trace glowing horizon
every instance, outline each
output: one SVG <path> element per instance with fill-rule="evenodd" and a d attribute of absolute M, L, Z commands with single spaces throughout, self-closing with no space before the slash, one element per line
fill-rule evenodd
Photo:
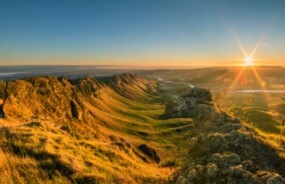
<path fill-rule="evenodd" d="M 160 66 L 244 66 L 244 58 L 248 56 L 254 59 L 254 65 L 284 66 L 285 55 L 283 45 L 285 41 L 285 24 L 282 17 L 285 17 L 283 9 L 285 2 L 277 0 L 273 3 L 269 3 L 265 0 L 255 1 L 222 1 L 200 0 L 185 1 L 181 0 L 176 2 L 160 0 L 155 1 L 147 0 L 140 2 L 128 1 L 120 2 L 116 1 L 104 2 L 94 1 L 86 3 L 81 3 L 77 1 L 57 1 L 53 0 L 46 2 L 25 2 L 16 0 L 15 2 L 7 1 L 0 1 L 0 18 L 1 22 L 0 37 L 0 66 L 5 65 L 107 65 Z"/>

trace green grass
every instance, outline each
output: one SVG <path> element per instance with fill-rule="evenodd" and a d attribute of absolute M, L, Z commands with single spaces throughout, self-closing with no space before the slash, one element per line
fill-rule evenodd
<path fill-rule="evenodd" d="M 228 89 L 231 84 L 240 71 L 241 67 L 217 67 L 213 68 L 192 69 L 180 70 L 162 70 L 146 72 L 146 75 L 155 79 L 159 77 L 163 79 L 163 81 L 158 81 L 160 89 L 159 91 L 164 97 L 169 102 L 178 100 L 178 95 L 189 90 L 189 86 L 186 84 L 193 84 L 199 87 L 204 87 L 209 89 L 213 92 L 214 99 L 222 110 L 225 111 L 233 116 L 238 117 L 246 124 L 251 126 L 258 131 L 262 139 L 263 140 L 270 139 L 269 144 L 274 145 L 275 148 L 279 149 L 283 146 L 280 141 L 280 124 L 285 116 L 285 94 L 280 93 L 264 94 L 260 94 L 256 93 L 252 94 L 232 93 L 228 94 Z M 255 68 L 264 84 L 266 89 L 281 90 L 285 89 L 284 81 L 285 75 L 284 68 L 278 67 L 255 67 Z M 247 82 L 242 84 L 238 81 L 232 90 L 253 89 L 261 89 L 260 82 L 255 77 L 254 73 L 250 68 L 246 68 L 243 73 L 243 77 Z M 162 133 L 166 135 L 172 130 L 167 130 Z M 171 83 L 164 81 L 172 81 Z"/>
<path fill-rule="evenodd" d="M 255 127 L 265 132 L 273 133 L 278 134 L 280 133 L 280 127 L 279 129 L 280 123 L 276 120 L 275 120 L 273 116 L 268 112 L 260 110 L 254 109 L 247 109 L 235 108 L 237 109 L 233 109 L 235 116 L 237 116 L 244 120 L 248 121 L 246 122 L 251 122 Z"/>
<path fill-rule="evenodd" d="M 216 99 L 221 106 L 221 108 L 234 116 L 240 117 L 242 120 L 247 122 L 251 124 L 255 127 L 265 132 L 269 133 L 280 134 L 280 124 L 284 115 L 273 108 L 272 109 L 272 104 L 285 104 L 282 99 L 282 95 L 274 94 L 276 95 L 271 95 L 271 99 L 267 100 L 264 95 L 260 94 L 237 94 L 231 95 L 226 99 L 219 98 L 220 95 L 216 93 L 215 96 Z"/>
<path fill-rule="evenodd" d="M 60 181 L 68 183 L 73 182 L 85 182 L 89 181 L 103 183 L 113 182 L 118 183 L 156 183 L 158 182 L 167 183 L 170 177 L 180 165 L 181 155 L 186 155 L 188 150 L 187 143 L 187 139 L 192 127 L 192 120 L 187 118 L 161 119 L 160 117 L 165 111 L 164 99 L 160 96 L 154 95 L 143 101 L 126 98 L 106 88 L 99 98 L 90 101 L 88 106 L 90 111 L 96 118 L 87 123 L 73 121 L 69 122 L 35 121 L 32 123 L 27 122 L 24 126 L 15 126 L 4 129 L 0 129 L 6 133 L 1 134 L 1 147 L 8 147 L 3 151 L 4 156 L 12 155 L 16 162 L 21 162 L 22 158 L 28 158 L 27 165 L 37 164 L 32 168 L 34 173 L 40 173 L 35 176 L 41 182 L 40 174 L 52 179 L 46 179 L 47 182 Z M 137 148 L 142 144 L 146 144 L 157 152 L 161 159 L 161 163 L 155 163 Z M 12 177 L 20 177 L 12 173 L 17 173 L 17 171 L 8 173 L 5 180 L 10 181 Z M 24 183 L 31 180 L 30 175 L 26 175 L 20 178 Z"/>

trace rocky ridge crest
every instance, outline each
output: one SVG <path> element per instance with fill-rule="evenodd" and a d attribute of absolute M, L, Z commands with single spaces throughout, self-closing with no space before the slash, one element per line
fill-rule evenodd
<path fill-rule="evenodd" d="M 244 184 L 280 184 L 285 183 L 285 169 L 284 167 L 285 161 L 279 157 L 275 150 L 258 139 L 254 130 L 244 126 L 238 118 L 234 118 L 219 110 L 212 100 L 212 96 L 209 90 L 199 88 L 195 88 L 181 96 L 178 106 L 174 108 L 174 115 L 178 117 L 191 117 L 196 119 L 195 127 L 189 143 L 189 152 L 183 168 L 178 174 L 176 184 L 206 183 L 211 184 L 217 183 Z"/>

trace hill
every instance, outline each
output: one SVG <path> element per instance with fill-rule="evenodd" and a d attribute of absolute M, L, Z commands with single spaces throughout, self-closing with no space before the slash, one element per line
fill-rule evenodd
<path fill-rule="evenodd" d="M 148 183 L 167 182 L 179 164 L 179 156 L 187 152 L 187 142 L 184 142 L 185 137 L 192 127 L 192 118 L 174 118 L 163 120 L 158 117 L 164 112 L 164 105 L 156 92 L 156 85 L 153 81 L 145 79 L 133 74 L 122 74 L 100 81 L 91 77 L 73 80 L 69 80 L 63 77 L 58 78 L 49 76 L 43 77 L 35 77 L 12 81 L 1 81 L 0 86 L 2 119 L 0 120 L 1 154 L 2 161 L 0 167 L 0 183 L 124 183 Z"/>
<path fill-rule="evenodd" d="M 284 67 L 274 66 L 254 66 L 252 67 L 218 67 L 180 70 L 156 70 L 143 73 L 157 82 L 159 93 L 164 95 L 165 100 L 166 99 L 177 101 L 180 95 L 184 93 L 192 87 L 195 86 L 203 87 L 212 91 L 214 101 L 219 105 L 219 107 L 232 116 L 241 118 L 247 125 L 252 127 L 265 137 L 266 140 L 276 147 L 282 147 L 280 139 L 281 123 L 285 116 L 284 112 L 282 108 L 285 104 L 284 98 L 285 96 L 285 76 Z"/>
<path fill-rule="evenodd" d="M 110 77 L 98 79 L 91 77 L 73 80 L 62 77 L 47 76 L 0 82 L 1 113 L 0 126 L 0 142 L 1 148 L 0 183 L 167 183 L 172 182 L 183 183 L 187 182 L 198 183 L 242 183 L 248 181 L 248 183 L 284 182 L 283 159 L 278 153 L 281 149 L 265 141 L 264 135 L 246 123 L 223 112 L 211 92 L 197 87 L 175 89 L 171 87 L 182 84 L 165 81 L 156 82 L 134 74 L 123 74 Z M 278 111 L 279 105 L 275 104 Z"/>
<path fill-rule="evenodd" d="M 147 71 L 143 72 L 143 75 L 154 78 L 160 78 L 166 81 L 172 81 L 176 83 L 189 83 L 194 85 L 211 89 L 217 89 L 221 90 L 229 87 L 236 77 L 240 75 L 240 79 L 237 83 L 237 89 L 250 88 L 260 88 L 261 82 L 256 79 L 256 72 L 260 77 L 260 79 L 267 85 L 264 87 L 271 89 L 284 89 L 285 75 L 285 70 L 283 67 L 275 66 L 256 66 L 252 67 L 214 67 L 210 68 L 188 69 L 164 70 L 157 70 Z"/>

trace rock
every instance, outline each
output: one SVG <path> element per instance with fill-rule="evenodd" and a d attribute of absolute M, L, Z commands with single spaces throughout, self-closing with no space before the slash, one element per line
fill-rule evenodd
<path fill-rule="evenodd" d="M 257 166 L 250 160 L 244 160 L 242 163 L 242 165 L 244 169 L 249 171 L 253 173 L 257 172 L 256 171 Z"/>
<path fill-rule="evenodd" d="M 233 153 L 217 153 L 213 154 L 210 158 L 209 161 L 214 163 L 218 165 L 220 167 L 225 169 L 230 167 L 233 166 L 237 165 L 241 162 L 240 158 L 237 154 Z"/>
<path fill-rule="evenodd" d="M 206 167 L 200 164 L 199 163 L 196 167 L 196 169 L 199 175 L 202 176 L 204 175 L 205 168 Z"/>
<path fill-rule="evenodd" d="M 191 150 L 195 149 L 195 148 L 198 144 L 198 138 L 194 138 L 196 137 L 192 138 L 189 140 L 189 150 Z"/>
<path fill-rule="evenodd" d="M 275 175 L 267 180 L 266 184 L 284 184 L 285 183 L 285 179 L 278 174 Z"/>
<path fill-rule="evenodd" d="M 223 112 L 219 113 L 217 113 L 213 121 L 216 122 L 224 122 L 228 120 L 229 119 L 229 115 Z"/>
<path fill-rule="evenodd" d="M 224 135 L 219 133 L 212 133 L 214 134 L 209 134 L 206 139 L 205 142 L 206 144 L 205 145 L 208 149 L 213 150 L 218 149 L 222 151 L 226 149 L 226 148 L 224 147 L 228 145 L 224 144 L 225 140 Z"/>
<path fill-rule="evenodd" d="M 214 178 L 218 175 L 219 169 L 217 165 L 213 163 L 208 163 L 206 167 L 206 173 L 209 178 Z"/>
<path fill-rule="evenodd" d="M 210 91 L 206 89 L 196 87 L 194 88 L 193 88 L 188 92 L 182 95 L 181 97 L 183 98 L 187 98 L 191 97 L 205 101 L 212 101 L 212 95 Z"/>
<path fill-rule="evenodd" d="M 242 125 L 240 124 L 231 123 L 227 123 L 227 124 L 222 125 L 224 126 L 219 127 L 219 131 L 223 133 L 228 133 L 234 130 L 238 130 L 242 128 Z"/>
<path fill-rule="evenodd" d="M 247 172 L 242 168 L 242 167 L 241 165 L 237 165 L 237 166 L 230 167 L 230 176 L 234 178 L 243 178 L 245 173 Z"/>
<path fill-rule="evenodd" d="M 187 180 L 182 176 L 179 176 L 177 179 L 176 184 L 187 184 Z"/>
<path fill-rule="evenodd" d="M 194 168 L 192 168 L 187 174 L 187 179 L 191 181 L 196 180 L 198 177 L 199 176 L 197 170 Z"/>
<path fill-rule="evenodd" d="M 257 139 L 252 131 L 243 126 L 239 118 L 232 117 L 225 113 L 218 110 L 213 102 L 211 97 L 206 90 L 198 89 L 192 90 L 188 93 L 181 96 L 180 102 L 174 112 L 177 117 L 190 117 L 196 119 L 195 127 L 193 127 L 192 134 L 196 136 L 189 139 L 189 145 L 188 160 L 185 164 L 180 175 L 186 178 L 193 183 L 207 183 L 250 184 L 285 183 L 284 177 L 285 173 L 280 167 L 285 160 L 280 158 L 274 149 Z"/>
<path fill-rule="evenodd" d="M 180 97 L 178 105 L 173 109 L 173 117 L 189 117 L 193 118 L 202 119 L 212 115 L 218 111 L 217 107 L 216 107 L 212 101 L 212 96 L 210 91 L 206 89 L 198 88 L 193 88 L 188 92 L 184 94 Z"/>

